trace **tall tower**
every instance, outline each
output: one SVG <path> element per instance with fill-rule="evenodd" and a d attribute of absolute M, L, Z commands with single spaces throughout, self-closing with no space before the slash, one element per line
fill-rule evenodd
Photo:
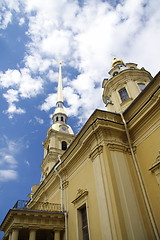
<path fill-rule="evenodd" d="M 143 68 L 139 69 L 137 68 L 137 64 L 133 63 L 127 63 L 125 64 L 121 59 L 117 59 L 115 57 L 112 63 L 112 67 L 109 73 L 111 77 L 108 79 L 104 79 L 102 86 L 104 88 L 103 95 L 103 100 L 107 107 L 109 111 L 113 112 L 117 112 L 124 111 L 131 103 L 140 93 L 152 79 L 152 77 L 150 73 Z"/>
<path fill-rule="evenodd" d="M 61 64 L 61 60 L 59 63 L 59 75 L 58 84 L 57 99 L 56 108 L 55 110 L 52 118 L 53 122 L 52 126 L 48 129 L 47 133 L 47 137 L 43 144 L 44 148 L 44 157 L 43 161 L 41 165 L 42 171 L 42 179 L 44 179 L 48 174 L 57 161 L 58 159 L 58 155 L 61 155 L 66 150 L 68 146 L 73 140 L 75 136 L 71 128 L 67 123 L 68 118 L 65 112 L 64 107 L 63 97 L 62 86 L 62 79 Z"/>

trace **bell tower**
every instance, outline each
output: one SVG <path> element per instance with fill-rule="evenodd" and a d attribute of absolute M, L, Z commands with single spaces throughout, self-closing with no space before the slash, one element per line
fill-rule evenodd
<path fill-rule="evenodd" d="M 104 88 L 103 93 L 103 100 L 107 107 L 109 111 L 113 112 L 117 112 L 124 111 L 140 93 L 152 79 L 152 77 L 150 73 L 143 68 L 139 69 L 135 63 L 125 63 L 120 59 L 114 58 L 111 69 L 109 72 L 110 78 L 108 79 L 104 79 L 102 86 Z"/>
<path fill-rule="evenodd" d="M 63 97 L 62 86 L 62 75 L 61 66 L 62 62 L 60 60 L 59 65 L 59 77 L 58 81 L 57 100 L 56 107 L 52 118 L 53 122 L 52 126 L 48 129 L 47 133 L 47 137 L 43 144 L 44 148 L 44 157 L 43 161 L 41 165 L 42 171 L 42 179 L 40 180 L 44 180 L 53 167 L 57 161 L 58 159 L 58 155 L 62 155 L 69 145 L 73 140 L 75 136 L 72 130 L 72 129 L 67 123 L 68 118 L 65 112 L 64 107 Z"/>

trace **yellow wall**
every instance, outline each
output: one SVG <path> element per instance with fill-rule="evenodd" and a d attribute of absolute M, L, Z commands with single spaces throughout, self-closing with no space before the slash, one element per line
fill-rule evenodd
<path fill-rule="evenodd" d="M 159 139 L 160 133 L 160 127 L 153 132 L 142 142 L 137 146 L 137 150 L 136 152 L 137 158 L 142 175 L 143 179 L 151 205 L 159 230 L 160 228 L 160 210 L 159 206 L 160 200 L 160 187 L 157 182 L 155 175 L 155 174 L 148 170 L 152 167 L 152 166 L 154 162 L 155 162 L 158 155 L 158 151 L 160 150 L 160 143 L 158 139 Z"/>

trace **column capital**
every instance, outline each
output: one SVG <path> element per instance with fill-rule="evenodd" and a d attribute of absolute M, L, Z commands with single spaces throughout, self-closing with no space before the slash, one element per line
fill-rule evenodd
<path fill-rule="evenodd" d="M 99 155 L 103 152 L 103 146 L 101 145 L 99 146 L 95 149 L 94 149 L 90 155 L 89 154 L 89 159 L 90 157 L 92 161 Z"/>

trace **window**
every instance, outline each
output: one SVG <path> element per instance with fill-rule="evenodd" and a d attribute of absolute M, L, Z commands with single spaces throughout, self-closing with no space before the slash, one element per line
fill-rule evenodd
<path fill-rule="evenodd" d="M 58 117 L 56 117 L 56 121 L 58 121 Z"/>
<path fill-rule="evenodd" d="M 63 121 L 63 116 L 61 116 L 61 121 Z"/>
<path fill-rule="evenodd" d="M 88 226 L 87 215 L 86 209 L 86 205 L 84 206 L 80 209 L 79 209 L 81 217 L 81 224 L 82 238 L 84 240 L 89 240 Z"/>
<path fill-rule="evenodd" d="M 77 229 L 78 239 L 81 240 L 89 240 L 89 228 L 88 224 L 87 213 L 88 191 L 83 189 L 79 189 L 78 188 L 76 197 L 72 202 L 74 205 L 77 211 Z"/>
<path fill-rule="evenodd" d="M 141 91 L 143 91 L 144 87 L 145 89 L 145 84 L 143 83 L 138 83 L 138 85 Z"/>
<path fill-rule="evenodd" d="M 117 75 L 119 73 L 117 71 L 113 73 L 113 76 Z"/>
<path fill-rule="evenodd" d="M 123 88 L 120 90 L 119 89 L 119 94 L 123 103 L 125 101 L 130 98 L 129 97 L 129 96 L 125 87 Z"/>
<path fill-rule="evenodd" d="M 110 100 L 108 96 L 106 96 L 107 105 L 109 102 L 110 104 Z"/>
<path fill-rule="evenodd" d="M 66 150 L 67 148 L 67 143 L 64 141 L 62 141 L 62 150 Z"/>
<path fill-rule="evenodd" d="M 47 151 L 47 155 L 49 152 L 49 146 L 48 144 Z"/>

